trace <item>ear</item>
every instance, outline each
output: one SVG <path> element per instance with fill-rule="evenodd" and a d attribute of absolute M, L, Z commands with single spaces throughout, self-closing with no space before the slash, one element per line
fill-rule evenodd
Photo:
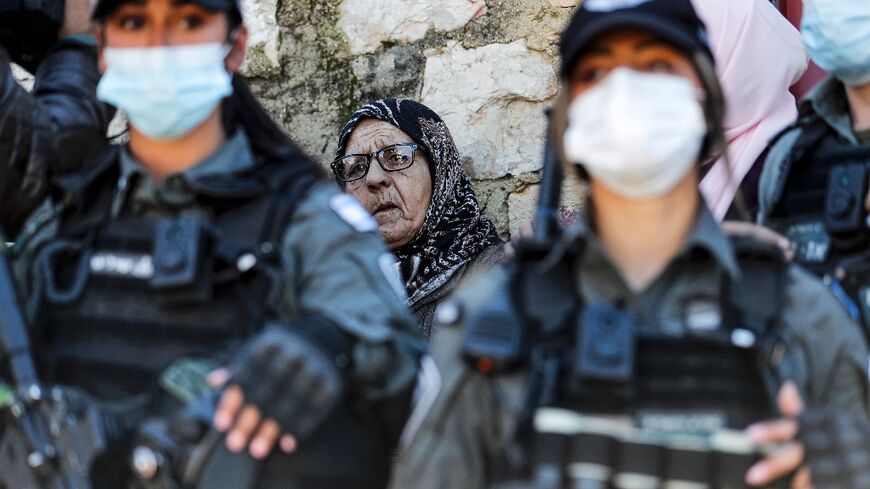
<path fill-rule="evenodd" d="M 105 40 L 105 31 L 102 25 L 100 25 L 95 28 L 94 33 L 97 44 L 98 66 L 98 70 L 101 75 L 105 73 L 107 66 L 103 55 L 103 51 L 106 45 Z"/>
<path fill-rule="evenodd" d="M 248 31 L 244 25 L 240 25 L 237 29 L 231 44 L 231 50 L 226 59 L 225 63 L 227 70 L 231 73 L 235 73 L 239 71 L 243 63 L 245 58 L 248 39 Z"/>

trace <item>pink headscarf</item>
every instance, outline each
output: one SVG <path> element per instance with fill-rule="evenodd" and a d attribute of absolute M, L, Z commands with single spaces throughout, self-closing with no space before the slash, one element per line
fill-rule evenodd
<path fill-rule="evenodd" d="M 693 0 L 694 7 L 708 28 L 711 46 L 717 63 L 717 73 L 728 101 L 724 127 L 732 168 L 729 175 L 724 158 L 716 162 L 701 183 L 701 191 L 717 219 L 723 219 L 734 199 L 740 184 L 766 147 L 770 139 L 797 118 L 796 101 L 788 90 L 806 71 L 808 60 L 799 32 L 766 0 Z"/>

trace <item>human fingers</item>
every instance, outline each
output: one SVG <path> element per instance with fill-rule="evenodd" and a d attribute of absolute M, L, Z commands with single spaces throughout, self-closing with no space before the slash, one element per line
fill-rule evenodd
<path fill-rule="evenodd" d="M 298 446 L 297 441 L 295 437 L 291 435 L 283 435 L 280 440 L 279 443 L 281 450 L 288 454 L 294 453 Z"/>
<path fill-rule="evenodd" d="M 791 489 L 813 489 L 811 473 L 807 467 L 802 467 L 794 477 L 792 481 Z"/>
<path fill-rule="evenodd" d="M 280 428 L 278 424 L 275 420 L 270 418 L 266 420 L 262 423 L 251 441 L 249 451 L 253 458 L 259 460 L 265 459 L 271 452 L 280 435 Z"/>
<path fill-rule="evenodd" d="M 778 407 L 780 411 L 784 416 L 793 417 L 799 416 L 803 410 L 803 403 L 796 385 L 793 382 L 789 381 L 782 386 L 778 395 Z"/>
<path fill-rule="evenodd" d="M 232 452 L 240 452 L 247 446 L 255 430 L 261 422 L 261 412 L 256 406 L 248 404 L 244 407 L 238 417 L 232 429 L 227 436 L 226 441 L 227 448 Z"/>
<path fill-rule="evenodd" d="M 755 444 L 768 444 L 783 443 L 793 441 L 797 435 L 799 428 L 798 421 L 791 419 L 780 419 L 753 424 L 745 432 Z"/>
<path fill-rule="evenodd" d="M 210 387 L 215 388 L 219 388 L 224 386 L 230 377 L 230 373 L 229 369 L 225 368 L 219 368 L 210 372 L 207 376 L 206 380 Z"/>
<path fill-rule="evenodd" d="M 244 396 L 242 390 L 237 386 L 231 386 L 224 391 L 216 409 L 213 419 L 213 423 L 216 429 L 221 432 L 225 432 L 230 429 L 244 402 Z"/>
<path fill-rule="evenodd" d="M 804 456 L 804 450 L 802 445 L 798 443 L 789 443 L 750 468 L 746 475 L 746 481 L 749 485 L 756 486 L 763 486 L 771 483 L 794 472 L 800 467 L 803 462 Z"/>
<path fill-rule="evenodd" d="M 729 236 L 736 237 L 744 237 L 753 239 L 773 245 L 778 247 L 789 260 L 793 259 L 794 252 L 792 244 L 787 238 L 772 230 L 766 227 L 752 223 L 743 221 L 723 221 L 722 228 Z"/>

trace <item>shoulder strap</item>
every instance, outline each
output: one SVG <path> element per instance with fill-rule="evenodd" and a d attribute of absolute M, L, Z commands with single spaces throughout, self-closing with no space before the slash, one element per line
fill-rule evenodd
<path fill-rule="evenodd" d="M 58 235 L 62 237 L 72 237 L 77 238 L 85 235 L 103 223 L 109 216 L 116 185 L 120 176 L 120 168 L 118 162 L 118 148 L 102 141 L 102 145 L 93 141 L 83 147 L 79 147 L 79 159 L 96 162 L 81 170 L 57 178 L 53 183 L 52 193 L 55 200 L 63 203 L 65 208 Z"/>
<path fill-rule="evenodd" d="M 232 203 L 222 202 L 216 216 L 216 227 L 220 231 L 221 243 L 225 254 L 237 257 L 240 252 L 249 251 L 254 245 L 263 245 L 273 250 L 277 248 L 299 205 L 305 199 L 310 189 L 322 178 L 318 173 L 299 169 L 291 162 L 272 160 L 264 163 L 262 167 L 252 175 L 251 179 L 258 182 L 260 190 L 258 197 Z"/>
<path fill-rule="evenodd" d="M 826 122 L 820 117 L 814 114 L 810 114 L 801 118 L 794 124 L 784 129 L 772 139 L 768 147 L 772 148 L 787 134 L 795 130 L 802 130 L 801 135 L 788 155 L 787 159 L 784 163 L 789 168 L 811 154 L 822 142 L 830 130 Z"/>
<path fill-rule="evenodd" d="M 775 327 L 784 302 L 784 292 L 786 280 L 787 265 L 780 250 L 774 246 L 747 238 L 731 238 L 741 273 L 740 280 L 734 282 L 726 278 L 723 291 L 724 313 L 725 324 L 735 327 L 741 327 L 749 329 L 761 336 L 765 336 Z"/>

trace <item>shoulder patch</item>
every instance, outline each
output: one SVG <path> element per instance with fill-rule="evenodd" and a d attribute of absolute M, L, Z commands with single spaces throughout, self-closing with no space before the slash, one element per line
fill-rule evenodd
<path fill-rule="evenodd" d="M 378 224 L 374 219 L 361 205 L 354 197 L 346 194 L 338 194 L 331 198 L 329 204 L 333 211 L 346 222 L 359 232 L 372 232 L 378 230 Z"/>

